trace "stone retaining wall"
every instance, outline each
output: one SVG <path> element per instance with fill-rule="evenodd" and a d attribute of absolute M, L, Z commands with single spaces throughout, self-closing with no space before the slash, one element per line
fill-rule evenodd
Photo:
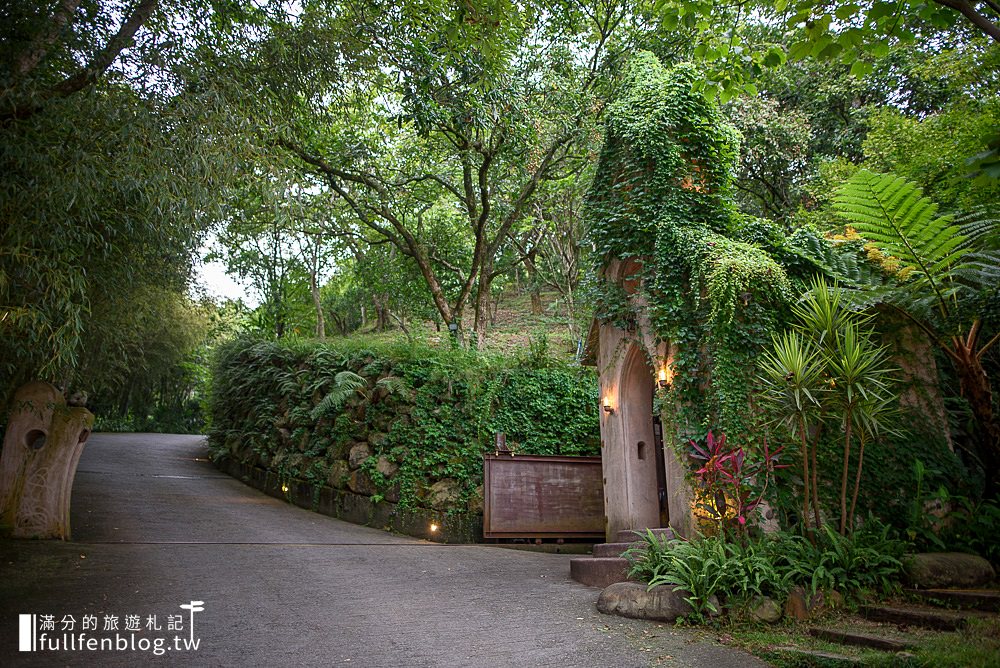
<path fill-rule="evenodd" d="M 445 513 L 421 508 L 403 509 L 396 504 L 386 500 L 375 502 L 369 496 L 325 485 L 319 486 L 300 480 L 281 481 L 276 473 L 224 456 L 214 463 L 221 471 L 275 498 L 286 500 L 294 505 L 349 522 L 443 543 L 469 543 L 482 542 L 482 515 L 477 513 L 462 515 L 449 515 Z M 438 528 L 435 532 L 431 530 L 432 524 Z"/>

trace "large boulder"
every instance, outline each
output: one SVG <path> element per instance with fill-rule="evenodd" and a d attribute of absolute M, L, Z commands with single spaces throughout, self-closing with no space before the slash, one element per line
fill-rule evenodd
<path fill-rule="evenodd" d="M 356 470 L 351 473 L 347 483 L 349 489 L 357 494 L 365 496 L 371 496 L 375 494 L 377 490 L 369 474 L 362 470 Z"/>
<path fill-rule="evenodd" d="M 387 479 L 389 479 L 395 476 L 399 469 L 399 465 L 384 456 L 380 456 L 377 460 L 376 467 L 377 472 L 379 473 Z"/>
<path fill-rule="evenodd" d="M 606 614 L 614 614 L 631 618 L 672 622 L 682 616 L 690 614 L 695 611 L 685 598 L 691 596 L 687 591 L 672 585 L 660 585 L 647 590 L 647 585 L 636 582 L 619 582 L 606 587 L 600 594 L 597 605 L 599 611 Z M 718 611 L 719 607 L 718 600 L 713 596 L 710 601 Z"/>
<path fill-rule="evenodd" d="M 372 455 L 371 451 L 366 443 L 357 443 L 350 449 L 349 458 L 349 465 L 352 470 L 360 468 L 368 458 Z"/>
<path fill-rule="evenodd" d="M 434 483 L 429 489 L 427 495 L 427 501 L 431 508 L 438 510 L 448 510 L 454 507 L 461 495 L 462 487 L 458 481 L 450 478 L 445 478 Z"/>
<path fill-rule="evenodd" d="M 997 576 L 989 561 L 977 556 L 963 553 L 919 553 L 911 556 L 905 563 L 906 573 L 912 585 L 919 588 L 965 588 L 982 586 L 989 583 Z"/>
<path fill-rule="evenodd" d="M 782 617 L 782 608 L 774 599 L 764 596 L 758 596 L 751 602 L 750 609 L 750 613 L 754 619 L 771 624 L 778 622 Z"/>
<path fill-rule="evenodd" d="M 343 460 L 334 460 L 331 464 L 327 479 L 327 483 L 330 487 L 342 489 L 346 484 L 350 471 L 348 462 Z"/>

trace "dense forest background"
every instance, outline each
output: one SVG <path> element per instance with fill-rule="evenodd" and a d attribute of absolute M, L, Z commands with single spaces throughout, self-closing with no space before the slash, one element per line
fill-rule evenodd
<path fill-rule="evenodd" d="M 594 250 L 587 240 L 587 193 L 602 143 L 606 106 L 616 97 L 630 55 L 650 50 L 666 65 L 690 60 L 703 75 L 695 87 L 717 102 L 741 136 L 733 206 L 763 236 L 845 233 L 831 206 L 836 188 L 863 167 L 916 182 L 944 213 L 965 216 L 996 209 L 1000 136 L 1000 39 L 991 2 L 615 2 L 306 1 L 249 3 L 198 0 L 119 2 L 8 2 L 0 11 L 0 363 L 5 407 L 14 389 L 29 378 L 46 377 L 68 392 L 85 391 L 104 428 L 199 431 L 210 350 L 235 336 L 398 339 L 502 353 L 532 345 L 569 360 L 578 353 L 593 314 Z M 206 247 L 253 294 L 249 300 L 220 303 L 201 295 L 191 276 Z M 987 328 L 995 327 L 998 301 L 995 293 L 979 306 Z M 961 403 L 956 381 L 946 377 L 951 402 Z M 982 363 L 996 369 L 995 348 Z"/>

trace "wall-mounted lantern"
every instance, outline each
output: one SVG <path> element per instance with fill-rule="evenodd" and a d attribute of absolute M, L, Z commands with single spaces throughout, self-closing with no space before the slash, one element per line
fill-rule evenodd
<path fill-rule="evenodd" d="M 605 413 L 610 414 L 614 413 L 614 408 L 611 399 L 610 395 L 605 395 L 603 402 L 603 409 Z"/>
<path fill-rule="evenodd" d="M 657 377 L 659 387 L 666 391 L 670 391 L 672 384 L 672 372 L 669 366 L 665 362 L 659 369 Z"/>

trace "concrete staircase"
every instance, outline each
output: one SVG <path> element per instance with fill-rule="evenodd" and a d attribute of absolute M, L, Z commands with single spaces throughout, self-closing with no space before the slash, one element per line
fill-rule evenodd
<path fill-rule="evenodd" d="M 642 542 L 634 530 L 623 530 L 618 532 L 615 538 L 616 542 L 595 545 L 591 556 L 577 557 L 570 560 L 570 574 L 572 579 L 586 585 L 603 588 L 615 583 L 627 581 L 628 561 L 621 556 L 629 548 Z M 655 535 L 672 539 L 674 535 L 670 528 L 657 528 L 652 530 Z M 639 532 L 644 534 L 645 530 Z"/>

